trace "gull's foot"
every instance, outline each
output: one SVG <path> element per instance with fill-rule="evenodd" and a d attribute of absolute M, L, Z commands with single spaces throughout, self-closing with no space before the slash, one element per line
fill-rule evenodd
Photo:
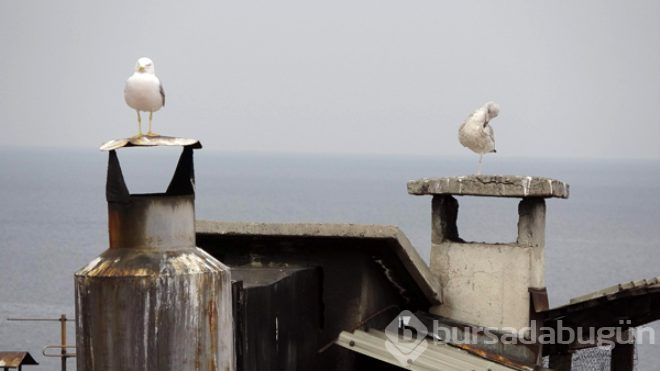
<path fill-rule="evenodd" d="M 145 135 L 141 132 L 140 132 L 137 134 L 132 136 L 131 138 L 138 138 L 143 136 Z"/>
<path fill-rule="evenodd" d="M 148 131 L 150 132 L 147 132 L 146 136 L 154 137 L 155 136 L 159 136 L 159 134 L 152 131 Z"/>

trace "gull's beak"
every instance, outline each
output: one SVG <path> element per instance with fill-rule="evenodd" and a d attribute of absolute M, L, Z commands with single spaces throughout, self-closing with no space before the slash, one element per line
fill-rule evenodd
<path fill-rule="evenodd" d="M 138 72 L 142 73 L 145 72 L 145 68 L 144 66 L 140 66 L 137 68 Z"/>

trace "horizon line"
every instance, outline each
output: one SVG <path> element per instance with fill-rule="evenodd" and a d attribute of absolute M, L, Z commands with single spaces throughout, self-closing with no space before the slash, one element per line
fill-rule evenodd
<path fill-rule="evenodd" d="M 468 159 L 476 156 L 467 152 L 463 154 L 427 153 L 385 152 L 363 152 L 341 151 L 336 152 L 318 151 L 276 150 L 242 149 L 227 149 L 202 147 L 203 152 L 212 153 L 224 153 L 232 155 L 265 155 L 288 156 L 300 156 L 302 155 L 324 157 L 332 156 L 343 157 L 405 157 L 459 159 Z M 660 161 L 660 157 L 624 157 L 584 155 L 566 156 L 528 155 L 517 155 L 498 153 L 490 156 L 510 160 L 567 160 L 634 161 L 646 161 L 655 162 Z M 102 152 L 98 146 L 93 146 L 75 145 L 66 147 L 62 146 L 42 145 L 0 144 L 0 151 L 5 150 L 39 150 L 54 151 L 58 150 L 71 151 L 90 150 Z"/>

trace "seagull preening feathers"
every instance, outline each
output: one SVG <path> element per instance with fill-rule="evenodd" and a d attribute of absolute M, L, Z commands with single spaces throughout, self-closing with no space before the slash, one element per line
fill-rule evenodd
<path fill-rule="evenodd" d="M 146 135 L 151 136 L 159 135 L 152 131 L 152 123 L 153 113 L 159 110 L 165 103 L 165 95 L 162 84 L 155 74 L 153 61 L 147 57 L 138 58 L 133 75 L 126 81 L 124 92 L 125 101 L 129 106 L 137 111 L 138 123 L 138 132 L 137 136 L 142 136 L 141 120 L 141 116 L 140 112 L 149 112 L 149 129 Z"/>
<path fill-rule="evenodd" d="M 499 105 L 493 102 L 488 102 L 471 114 L 460 127 L 458 137 L 461 144 L 476 153 L 480 155 L 479 164 L 477 170 L 477 175 L 480 175 L 483 155 L 487 153 L 496 153 L 495 146 L 494 133 L 492 128 L 488 123 L 499 114 Z"/>

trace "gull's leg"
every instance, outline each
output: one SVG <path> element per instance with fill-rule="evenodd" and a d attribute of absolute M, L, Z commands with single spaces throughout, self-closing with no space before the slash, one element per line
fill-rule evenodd
<path fill-rule="evenodd" d="M 156 136 L 159 134 L 154 133 L 152 130 L 152 124 L 153 112 L 150 112 L 149 117 L 149 129 L 147 135 L 150 136 Z"/>
<path fill-rule="evenodd" d="M 477 170 L 476 175 L 480 175 L 481 173 L 481 168 L 482 164 L 483 154 L 480 154 L 480 156 Z"/>
<path fill-rule="evenodd" d="M 138 110 L 136 110 L 137 114 L 138 124 L 138 133 L 137 135 L 138 137 L 143 135 L 141 128 L 141 118 L 140 111 Z"/>

